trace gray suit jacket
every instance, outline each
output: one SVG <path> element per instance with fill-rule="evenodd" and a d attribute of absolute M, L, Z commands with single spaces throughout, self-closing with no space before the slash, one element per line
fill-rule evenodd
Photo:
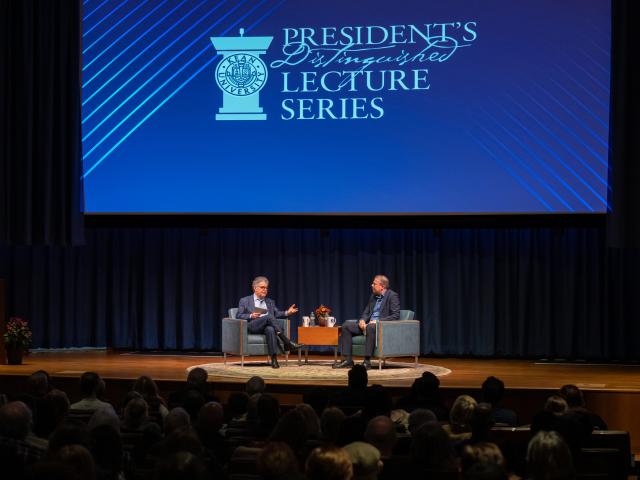
<path fill-rule="evenodd" d="M 398 320 L 400 316 L 400 308 L 399 295 L 395 292 L 389 289 L 387 289 L 383 297 L 379 317 L 379 321 Z M 368 323 L 371 317 L 376 301 L 376 297 L 372 294 L 367 305 L 364 310 L 362 315 L 360 318 L 364 320 Z"/>
<path fill-rule="evenodd" d="M 250 320 L 250 316 L 255 308 L 253 294 L 248 296 L 241 298 L 239 302 L 238 310 L 236 317 L 240 319 Z M 272 299 L 268 298 L 265 298 L 265 302 L 267 307 L 268 313 L 274 318 L 287 318 L 286 310 L 279 310 Z"/>

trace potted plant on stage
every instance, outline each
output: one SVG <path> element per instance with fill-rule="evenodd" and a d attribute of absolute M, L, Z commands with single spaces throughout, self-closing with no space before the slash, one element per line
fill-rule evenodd
<path fill-rule="evenodd" d="M 27 353 L 32 339 L 32 333 L 29 328 L 28 323 L 22 319 L 17 317 L 11 317 L 6 326 L 6 331 L 4 334 L 5 347 L 7 356 L 7 363 L 10 365 L 18 365 L 22 364 L 22 359 L 25 353 Z"/>
<path fill-rule="evenodd" d="M 316 320 L 318 325 L 324 327 L 328 326 L 329 322 L 330 315 L 332 311 L 330 308 L 321 304 L 315 311 Z"/>

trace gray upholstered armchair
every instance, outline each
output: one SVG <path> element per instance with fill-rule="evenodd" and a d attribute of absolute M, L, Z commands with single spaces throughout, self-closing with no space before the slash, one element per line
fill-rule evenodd
<path fill-rule="evenodd" d="M 241 366 L 244 366 L 244 357 L 254 355 L 264 355 L 268 357 L 268 351 L 265 334 L 253 334 L 249 333 L 247 327 L 248 321 L 236 318 L 238 308 L 230 308 L 228 312 L 229 317 L 222 319 L 222 349 L 225 366 L 228 354 L 240 355 L 241 359 Z M 290 338 L 290 322 L 288 318 L 276 319 L 284 333 Z M 284 352 L 285 358 L 285 364 L 288 364 L 288 352 Z M 283 350 L 281 340 L 277 340 Z"/>
<path fill-rule="evenodd" d="M 414 312 L 410 310 L 400 310 L 400 320 L 376 322 L 376 340 L 373 353 L 373 357 L 378 359 L 378 368 L 381 369 L 384 361 L 388 358 L 392 357 L 413 356 L 415 367 L 417 367 L 418 357 L 420 353 L 420 320 L 414 320 Z M 365 352 L 365 335 L 353 337 L 353 354 L 362 356 Z M 350 322 L 358 323 L 358 320 L 346 320 L 345 323 Z"/>

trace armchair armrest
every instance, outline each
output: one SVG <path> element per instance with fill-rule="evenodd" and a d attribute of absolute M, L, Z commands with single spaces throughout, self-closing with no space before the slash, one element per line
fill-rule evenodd
<path fill-rule="evenodd" d="M 420 320 L 395 320 L 393 321 L 384 321 L 378 322 L 377 333 L 377 347 L 381 356 L 386 357 L 404 355 L 419 355 L 420 351 Z"/>
<path fill-rule="evenodd" d="M 222 318 L 222 351 L 225 353 L 233 353 L 242 355 L 248 350 L 247 339 L 247 320 L 232 318 Z"/>

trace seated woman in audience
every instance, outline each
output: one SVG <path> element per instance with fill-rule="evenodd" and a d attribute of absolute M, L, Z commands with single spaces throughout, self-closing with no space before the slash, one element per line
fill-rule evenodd
<path fill-rule="evenodd" d="M 526 456 L 528 477 L 531 480 L 546 480 L 551 479 L 558 480 L 571 479 L 575 478 L 572 456 L 568 446 L 559 434 L 554 431 L 540 431 L 533 437 L 529 443 Z"/>
<path fill-rule="evenodd" d="M 159 391 L 156 383 L 150 376 L 140 376 L 135 382 L 132 390 L 140 393 L 147 403 L 149 410 L 149 415 L 152 417 L 157 417 L 161 419 L 164 419 L 168 413 L 168 411 L 165 400 L 159 395 Z"/>
<path fill-rule="evenodd" d="M 445 431 L 447 432 L 452 442 L 457 442 L 470 439 L 472 434 L 471 431 L 471 420 L 474 414 L 477 404 L 476 400 L 467 395 L 460 395 L 455 401 L 450 412 L 450 423 L 444 426 Z"/>

